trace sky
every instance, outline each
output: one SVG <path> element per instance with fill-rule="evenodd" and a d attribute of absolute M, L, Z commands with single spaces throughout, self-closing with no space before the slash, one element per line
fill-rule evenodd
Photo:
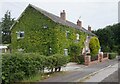
<path fill-rule="evenodd" d="M 60 16 L 60 12 L 63 10 L 65 10 L 66 14 L 66 19 L 76 24 L 76 23 L 79 18 L 82 22 L 83 27 L 87 29 L 87 28 L 89 24 L 92 28 L 92 30 L 96 30 L 100 28 L 104 28 L 105 26 L 112 25 L 116 23 L 118 23 L 118 1 L 120 0 L 43 0 L 19 0 L 21 1 L 15 0 L 1 0 L 0 3 L 0 21 L 3 16 L 4 18 L 4 15 L 8 9 L 11 13 L 12 17 L 13 18 L 17 19 L 28 5 L 28 4 L 32 4 L 40 8 L 58 16 Z"/>

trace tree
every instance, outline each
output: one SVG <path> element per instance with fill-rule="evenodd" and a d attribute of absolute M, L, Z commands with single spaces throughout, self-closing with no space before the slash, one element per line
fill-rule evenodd
<path fill-rule="evenodd" d="M 116 24 L 107 26 L 106 27 L 102 29 L 98 29 L 97 31 L 92 31 L 98 36 L 101 46 L 101 50 L 104 52 L 119 52 L 120 50 L 119 51 L 120 47 L 120 23 Z"/>
<path fill-rule="evenodd" d="M 11 34 L 10 36 L 11 32 L 10 34 L 10 28 L 14 22 L 14 18 L 11 18 L 11 14 L 10 11 L 7 11 L 2 19 L 1 25 L 2 31 L 2 42 L 3 44 L 7 44 L 11 43 Z"/>
<path fill-rule="evenodd" d="M 91 38 L 90 41 L 89 45 L 91 56 L 98 54 L 100 48 L 100 44 L 98 38 L 94 36 L 94 37 Z"/>

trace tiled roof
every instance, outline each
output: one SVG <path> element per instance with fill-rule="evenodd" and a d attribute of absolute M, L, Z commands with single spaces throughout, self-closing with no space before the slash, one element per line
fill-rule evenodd
<path fill-rule="evenodd" d="M 81 28 L 77 25 L 69 21 L 65 20 L 63 20 L 59 17 L 53 14 L 46 11 L 35 6 L 31 4 L 30 5 L 29 3 L 28 8 L 29 6 L 35 9 L 46 16 L 52 20 L 57 23 L 59 23 L 63 25 L 64 25 L 78 29 L 86 33 L 92 35 L 96 35 L 94 34 L 93 33 L 89 31 L 84 28 Z M 20 17 L 19 16 L 19 18 L 20 18 Z"/>

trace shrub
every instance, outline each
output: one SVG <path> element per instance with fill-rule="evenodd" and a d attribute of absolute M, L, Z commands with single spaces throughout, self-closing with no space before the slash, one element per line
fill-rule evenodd
<path fill-rule="evenodd" d="M 42 56 L 38 54 L 28 54 L 16 53 L 14 54 L 6 54 L 2 55 L 2 78 L 3 82 L 11 82 L 21 80 L 25 77 L 28 77 L 32 75 L 37 73 L 38 72 L 43 70 L 44 62 L 45 60 L 45 56 Z"/>
<path fill-rule="evenodd" d="M 112 59 L 116 58 L 117 53 L 109 53 L 109 59 Z"/>
<path fill-rule="evenodd" d="M 52 56 L 45 56 L 35 53 L 16 53 L 12 54 L 3 54 L 2 57 L 2 82 L 5 83 L 10 83 L 15 81 L 19 81 L 25 78 L 29 77 L 38 73 L 43 73 L 44 68 L 51 69 L 58 67 L 60 67 L 66 64 L 68 61 L 67 57 L 59 54 L 56 54 Z"/>
<path fill-rule="evenodd" d="M 77 63 L 79 64 L 83 64 L 84 62 L 84 55 L 79 55 L 81 56 L 77 56 Z"/>
<path fill-rule="evenodd" d="M 60 54 L 55 54 L 51 56 L 48 56 L 46 63 L 46 65 L 47 69 L 51 70 L 52 73 L 53 71 L 53 69 L 56 68 L 63 66 L 69 62 L 69 61 L 68 57 Z"/>
<path fill-rule="evenodd" d="M 93 56 L 97 54 L 98 54 L 98 52 L 100 48 L 100 44 L 98 38 L 94 36 L 94 37 L 91 38 L 90 41 L 89 45 L 91 56 Z"/>

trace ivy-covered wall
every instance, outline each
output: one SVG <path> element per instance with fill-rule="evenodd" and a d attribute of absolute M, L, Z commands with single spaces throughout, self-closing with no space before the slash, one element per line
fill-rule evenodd
<path fill-rule="evenodd" d="M 24 52 L 38 52 L 42 55 L 49 55 L 57 53 L 64 54 L 64 49 L 67 48 L 69 52 L 69 50 L 70 46 L 75 44 L 75 45 L 79 46 L 81 50 L 84 46 L 84 42 L 86 38 L 87 34 L 78 30 L 77 29 L 62 25 L 58 23 L 56 23 L 38 11 L 33 8 L 29 6 L 25 11 L 22 16 L 17 23 L 13 26 L 11 34 L 12 38 L 11 40 L 12 42 L 11 44 L 12 48 L 12 52 L 17 52 L 19 48 L 20 49 L 24 49 Z M 17 39 L 17 33 L 15 33 L 19 31 L 24 31 L 24 38 L 20 39 Z M 76 36 L 77 32 L 80 36 L 80 37 L 79 41 L 76 40 Z M 69 31 L 69 35 L 68 33 L 66 38 L 66 31 Z M 43 27 L 45 26 L 46 28 Z M 51 51 L 50 49 L 51 47 Z"/>

